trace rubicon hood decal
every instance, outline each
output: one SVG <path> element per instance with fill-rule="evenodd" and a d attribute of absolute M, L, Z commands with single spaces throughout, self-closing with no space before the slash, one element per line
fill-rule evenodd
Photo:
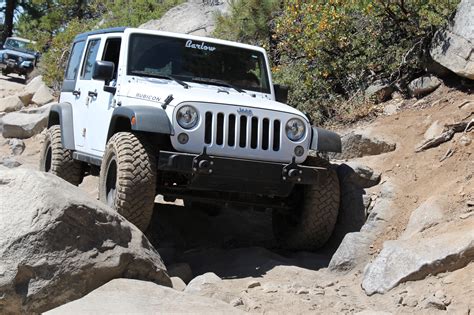
<path fill-rule="evenodd" d="M 152 95 L 138 92 L 135 94 L 135 98 L 143 99 L 146 100 L 155 102 L 159 102 L 161 101 L 161 97 L 160 96 Z"/>
<path fill-rule="evenodd" d="M 248 93 L 235 93 L 229 90 L 229 94 L 223 93 L 217 93 L 218 89 L 223 87 L 203 88 L 195 85 L 188 89 L 184 89 L 181 85 L 168 82 L 155 82 L 151 81 L 141 81 L 138 83 L 130 83 L 121 88 L 119 96 L 123 96 L 147 102 L 158 103 L 162 103 L 167 96 L 172 94 L 174 99 L 168 106 L 175 106 L 184 102 L 198 102 L 220 104 L 232 105 L 236 106 L 235 113 L 251 117 L 253 114 L 253 108 L 260 109 L 265 109 L 289 113 L 299 116 L 306 120 L 300 111 L 288 105 L 264 98 L 257 98 L 253 97 Z"/>

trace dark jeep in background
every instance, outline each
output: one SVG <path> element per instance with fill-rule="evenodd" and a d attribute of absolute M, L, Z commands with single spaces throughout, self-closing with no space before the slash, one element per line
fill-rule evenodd
<path fill-rule="evenodd" d="M 0 67 L 3 75 L 8 75 L 11 73 L 15 73 L 24 76 L 25 84 L 28 79 L 29 74 L 31 73 L 36 65 L 39 54 L 32 49 L 33 42 L 29 40 L 17 37 L 8 37 L 0 48 Z"/>

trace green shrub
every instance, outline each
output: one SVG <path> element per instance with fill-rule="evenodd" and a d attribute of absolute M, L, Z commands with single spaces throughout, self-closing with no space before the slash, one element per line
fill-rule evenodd
<path fill-rule="evenodd" d="M 255 2 L 251 1 L 235 0 L 230 17 L 220 17 L 217 25 L 216 34 L 222 37 L 249 43 L 255 43 L 266 46 L 270 37 L 270 53 L 275 81 L 290 86 L 289 104 L 309 113 L 317 124 L 335 120 L 347 121 L 370 113 L 374 106 L 365 102 L 363 95 L 366 87 L 376 80 L 385 80 L 404 92 L 407 84 L 411 79 L 423 72 L 427 55 L 427 49 L 435 30 L 445 25 L 460 0 L 376 0 L 302 0 L 270 1 L 269 11 L 256 15 L 258 23 L 250 24 L 242 22 L 242 18 L 253 14 Z M 255 32 L 255 25 L 260 26 Z"/>

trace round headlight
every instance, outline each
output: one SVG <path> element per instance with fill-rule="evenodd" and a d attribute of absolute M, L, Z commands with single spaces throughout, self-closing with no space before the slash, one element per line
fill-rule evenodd
<path fill-rule="evenodd" d="M 199 119 L 199 115 L 196 109 L 192 106 L 187 105 L 182 107 L 178 110 L 176 115 L 177 121 L 180 126 L 185 129 L 190 129 L 197 125 Z"/>
<path fill-rule="evenodd" d="M 4 59 L 8 59 L 9 57 L 7 53 L 4 53 L 3 56 Z"/>
<path fill-rule="evenodd" d="M 298 141 L 304 137 L 306 130 L 306 128 L 304 122 L 300 119 L 296 118 L 292 118 L 287 122 L 285 130 L 286 130 L 287 137 L 292 141 Z"/>
<path fill-rule="evenodd" d="M 23 60 L 23 57 L 19 56 L 18 58 L 18 62 L 21 62 L 19 63 L 23 62 L 24 58 Z"/>

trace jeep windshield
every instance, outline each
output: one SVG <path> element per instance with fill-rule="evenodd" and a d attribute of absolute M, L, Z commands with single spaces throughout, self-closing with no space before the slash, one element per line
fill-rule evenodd
<path fill-rule="evenodd" d="M 237 47 L 199 41 L 162 36 L 143 34 L 132 34 L 130 40 L 127 74 L 131 75 L 155 77 L 171 77 L 190 82 L 236 88 L 236 90 L 248 90 L 265 93 L 270 93 L 269 81 L 264 56 L 261 52 Z"/>
<path fill-rule="evenodd" d="M 9 38 L 5 41 L 4 46 L 4 48 L 21 51 L 24 52 L 29 53 L 34 55 L 35 52 L 31 49 L 31 42 L 14 38 Z"/>

